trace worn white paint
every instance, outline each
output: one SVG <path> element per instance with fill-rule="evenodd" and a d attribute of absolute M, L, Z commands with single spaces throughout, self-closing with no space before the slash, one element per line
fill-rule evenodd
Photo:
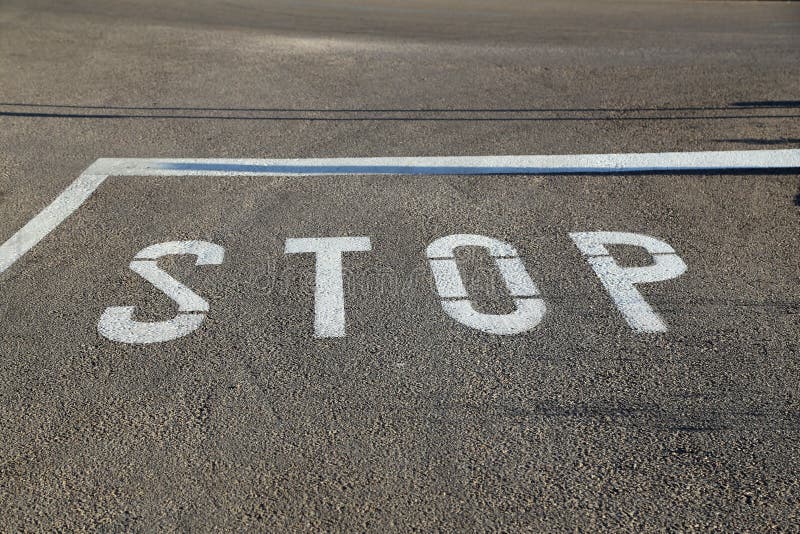
<path fill-rule="evenodd" d="M 461 246 L 469 246 L 485 248 L 490 255 L 495 258 L 502 257 L 517 257 L 518 253 L 514 247 L 507 243 L 493 238 L 477 234 L 453 234 L 447 236 L 441 237 L 430 243 L 426 250 L 427 257 L 430 259 L 439 258 L 453 258 L 455 249 Z"/>
<path fill-rule="evenodd" d="M 135 259 L 146 259 L 155 260 L 168 255 L 194 255 L 196 258 L 195 265 L 217 265 L 221 264 L 224 258 L 224 248 L 218 245 L 204 241 L 187 240 L 189 241 L 177 241 L 158 243 L 147 247 L 143 249 L 136 254 Z"/>
<path fill-rule="evenodd" d="M 638 332 L 666 332 L 668 328 L 661 318 L 646 301 L 636 288 L 635 284 L 655 282 L 676 278 L 686 271 L 687 266 L 670 245 L 660 240 L 643 234 L 620 232 L 576 232 L 569 235 L 586 258 L 631 328 Z M 610 254 L 605 245 L 626 245 L 642 247 L 652 255 L 654 262 L 652 266 L 636 267 L 620 267 Z"/>
<path fill-rule="evenodd" d="M 133 319 L 134 307 L 130 306 L 109 307 L 103 313 L 98 324 L 98 332 L 103 336 L 113 341 L 135 344 L 143 344 L 170 341 L 184 336 L 196 330 L 202 323 L 209 308 L 208 302 L 158 267 L 156 260 L 164 256 L 190 254 L 196 256 L 195 265 L 220 265 L 224 258 L 224 250 L 221 246 L 203 241 L 176 241 L 152 245 L 140 251 L 129 265 L 130 269 L 140 275 L 177 304 L 179 312 L 173 319 L 155 322 L 141 322 Z"/>
<path fill-rule="evenodd" d="M 655 153 L 496 156 L 389 157 L 278 159 L 193 159 L 189 158 L 161 159 L 99 159 L 96 164 L 105 174 L 135 176 L 183 176 L 190 175 L 219 176 L 243 175 L 284 176 L 375 174 L 434 174 L 453 175 L 476 174 L 543 174 L 653 172 L 670 171 L 710 171 L 714 170 L 800 168 L 800 149 L 780 149 L 774 150 L 719 151 Z"/>
<path fill-rule="evenodd" d="M 166 159 L 102 158 L 97 160 L 50 204 L 0 246 L 0 273 L 6 270 L 78 208 L 108 176 L 291 176 L 385 174 L 391 175 L 416 174 L 462 175 L 477 174 L 541 174 L 659 172 L 664 171 L 687 172 L 746 169 L 752 170 L 800 168 L 800 149 L 777 150 L 690 152 L 625 154 L 429 157 L 273 159 Z"/>
<path fill-rule="evenodd" d="M 45 237 L 88 199 L 88 198 L 107 177 L 104 175 L 88 174 L 84 173 L 65 189 L 55 200 L 0 246 L 0 274 L 12 265 L 24 254 Z"/>
<path fill-rule="evenodd" d="M 186 336 L 196 330 L 205 319 L 205 315 L 201 313 L 179 313 L 174 318 L 163 321 L 150 323 L 133 320 L 134 306 L 108 307 L 102 315 L 98 324 L 98 333 L 109 340 L 129 344 L 145 344 L 170 341 Z"/>
<path fill-rule="evenodd" d="M 539 293 L 513 246 L 499 240 L 476 234 L 454 234 L 437 239 L 428 246 L 426 252 L 443 309 L 451 318 L 464 325 L 488 333 L 502 335 L 516 334 L 528 331 L 537 326 L 542 319 L 546 310 L 544 301 L 536 297 Z M 454 256 L 457 247 L 482 247 L 493 257 L 510 295 L 514 297 L 515 311 L 507 314 L 487 314 L 476 311 L 468 296 Z"/>
<path fill-rule="evenodd" d="M 468 327 L 488 333 L 499 335 L 510 335 L 522 333 L 531 330 L 539 324 L 545 314 L 546 308 L 544 301 L 540 299 L 518 298 L 514 300 L 516 310 L 510 313 L 501 315 L 480 313 L 476 311 L 469 300 L 441 300 L 442 308 L 451 318 Z"/>
<path fill-rule="evenodd" d="M 285 254 L 311 253 L 315 254 L 315 316 L 314 329 L 316 338 L 345 337 L 345 310 L 343 280 L 342 254 L 346 252 L 364 252 L 371 251 L 370 237 L 333 237 L 331 238 L 287 238 L 285 244 Z"/>

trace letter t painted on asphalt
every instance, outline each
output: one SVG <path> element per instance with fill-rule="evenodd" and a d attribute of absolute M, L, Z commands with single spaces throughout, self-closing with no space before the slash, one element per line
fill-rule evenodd
<path fill-rule="evenodd" d="M 285 254 L 308 253 L 315 253 L 315 321 L 314 325 L 315 337 L 321 338 L 345 336 L 345 316 L 342 259 L 342 253 L 347 252 L 366 252 L 371 251 L 370 237 L 334 237 L 332 238 L 287 238 L 285 244 Z"/>

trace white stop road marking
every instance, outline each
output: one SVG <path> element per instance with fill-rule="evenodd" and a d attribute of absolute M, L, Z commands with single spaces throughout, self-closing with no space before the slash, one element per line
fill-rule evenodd
<path fill-rule="evenodd" d="M 86 201 L 108 176 L 230 176 L 399 175 L 554 174 L 651 172 L 670 171 L 685 173 L 719 170 L 752 170 L 800 168 L 800 149 L 779 150 L 554 156 L 512 156 L 405 158 L 352 158 L 273 160 L 170 159 L 101 159 L 96 161 L 47 207 L 0 246 L 0 273 L 6 270 Z M 493 334 L 517 334 L 534 328 L 543 318 L 546 308 L 515 249 L 509 244 L 486 236 L 458 234 L 439 238 L 428 246 L 427 255 L 444 311 L 457 322 Z M 637 332 L 666 332 L 666 325 L 635 288 L 635 284 L 661 281 L 680 276 L 687 266 L 667 243 L 645 235 L 617 232 L 577 232 L 569 234 L 583 253 L 629 325 Z M 109 307 L 102 316 L 97 329 L 106 338 L 127 343 L 148 343 L 172 340 L 190 333 L 199 327 L 209 306 L 201 297 L 157 267 L 155 259 L 168 254 L 194 254 L 198 265 L 221 264 L 225 251 L 219 245 L 198 241 L 158 243 L 141 251 L 129 266 L 179 305 L 179 314 L 167 321 L 144 323 L 133 320 L 133 307 Z M 315 333 L 317 337 L 340 337 L 345 335 L 345 306 L 342 276 L 342 253 L 371 251 L 370 237 L 289 238 L 286 242 L 286 254 L 315 253 Z M 502 316 L 476 312 L 464 287 L 453 253 L 460 246 L 481 246 L 490 253 L 516 305 L 516 311 Z M 651 254 L 656 264 L 646 267 L 619 267 L 604 245 L 639 245 Z"/>
<path fill-rule="evenodd" d="M 455 234 L 435 239 L 427 248 L 426 253 L 444 312 L 458 323 L 489 334 L 510 335 L 526 332 L 537 326 L 545 316 L 546 306 L 515 248 L 506 242 L 478 234 Z M 578 232 L 570 235 L 591 265 L 629 325 L 637 332 L 664 332 L 668 328 L 635 288 L 635 284 L 661 281 L 677 277 L 686 270 L 686 265 L 668 244 L 647 235 L 619 232 Z M 129 267 L 178 304 L 178 314 L 170 320 L 155 322 L 140 322 L 133 319 L 134 308 L 130 306 L 108 307 L 98 322 L 98 332 L 108 339 L 124 343 L 141 344 L 169 341 L 188 335 L 199 327 L 209 309 L 208 303 L 194 292 L 157 267 L 156 260 L 167 255 L 191 254 L 197 256 L 196 265 L 217 265 L 223 262 L 224 250 L 221 246 L 203 241 L 183 241 L 154 244 L 140 251 Z M 314 333 L 317 338 L 344 337 L 346 321 L 343 275 L 343 253 L 370 252 L 373 246 L 369 237 L 287 238 L 285 244 L 285 254 L 313 253 L 315 257 Z M 484 248 L 492 258 L 515 304 L 515 311 L 505 314 L 488 314 L 477 311 L 469 298 L 455 258 L 456 249 L 464 247 Z M 604 247 L 608 244 L 638 246 L 651 253 L 656 264 L 646 267 L 620 267 Z"/>

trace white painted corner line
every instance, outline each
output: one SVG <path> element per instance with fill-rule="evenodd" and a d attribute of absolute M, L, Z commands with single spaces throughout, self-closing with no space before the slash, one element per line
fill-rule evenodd
<path fill-rule="evenodd" d="M 5 271 L 82 205 L 108 176 L 309 176 L 332 175 L 478 175 L 517 174 L 521 175 L 653 172 L 683 172 L 687 173 L 707 171 L 800 169 L 800 149 L 777 150 L 607 154 L 506 156 L 415 157 L 276 159 L 190 159 L 100 158 L 90 166 L 50 204 L 0 246 L 0 273 Z"/>

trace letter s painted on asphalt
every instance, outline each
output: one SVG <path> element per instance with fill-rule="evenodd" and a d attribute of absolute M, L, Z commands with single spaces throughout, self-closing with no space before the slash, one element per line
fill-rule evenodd
<path fill-rule="evenodd" d="M 208 303 L 190 289 L 176 280 L 158 267 L 156 260 L 162 256 L 189 254 L 196 256 L 195 265 L 217 265 L 222 263 L 224 256 L 224 249 L 220 246 L 206 241 L 178 241 L 155 244 L 147 247 L 137 254 L 129 267 L 178 304 L 179 312 L 173 319 L 156 322 L 140 322 L 133 319 L 134 306 L 107 307 L 98 323 L 98 333 L 109 340 L 132 344 L 143 344 L 169 341 L 185 336 L 198 328 L 202 323 L 209 308 Z"/>

